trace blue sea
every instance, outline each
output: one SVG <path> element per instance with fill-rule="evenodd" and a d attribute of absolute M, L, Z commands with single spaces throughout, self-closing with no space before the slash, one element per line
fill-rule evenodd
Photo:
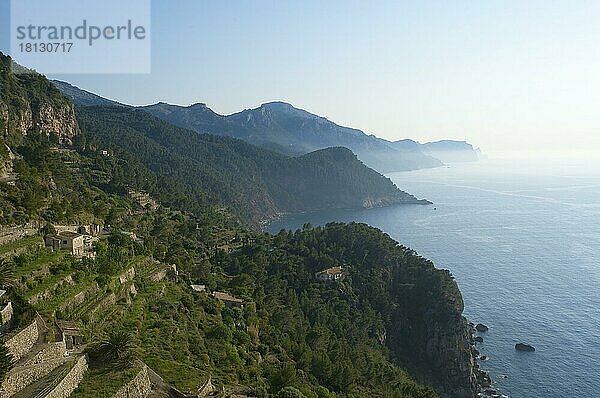
<path fill-rule="evenodd" d="M 518 398 L 547 398 L 600 397 L 600 163 L 559 161 L 527 161 L 488 160 L 433 169 L 387 175 L 402 189 L 433 202 L 431 206 L 410 205 L 368 210 L 292 214 L 270 224 L 267 230 L 296 229 L 308 222 L 318 226 L 332 221 L 358 221 L 380 228 L 398 241 L 434 261 L 438 267 L 449 269 L 457 280 L 465 301 L 465 315 L 471 322 L 487 324 L 490 328 L 478 350 L 490 359 L 479 363 L 492 375 L 496 389 L 508 396 Z M 516 342 L 529 343 L 537 349 L 532 353 L 518 352 L 513 348 Z"/>

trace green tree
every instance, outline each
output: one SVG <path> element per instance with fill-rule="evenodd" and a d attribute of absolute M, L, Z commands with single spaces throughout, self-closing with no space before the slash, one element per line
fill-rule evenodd
<path fill-rule="evenodd" d="M 135 358 L 135 345 L 131 334 L 121 329 L 116 329 L 109 332 L 106 338 L 98 343 L 95 352 L 95 356 L 106 366 L 113 366 L 119 368 L 126 368 L 134 362 Z"/>
<path fill-rule="evenodd" d="M 293 387 L 288 386 L 280 390 L 277 396 L 279 398 L 306 398 L 306 396 L 299 390 Z"/>

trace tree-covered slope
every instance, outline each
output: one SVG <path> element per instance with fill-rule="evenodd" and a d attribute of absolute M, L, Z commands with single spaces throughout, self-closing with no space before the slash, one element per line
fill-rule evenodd
<path fill-rule="evenodd" d="M 279 151 L 292 151 L 304 153 L 324 148 L 340 146 L 351 149 L 364 163 L 380 172 L 400 171 L 441 166 L 441 161 L 423 154 L 418 147 L 408 150 L 395 148 L 387 141 L 365 133 L 360 130 L 341 126 L 321 117 L 282 102 L 274 102 L 261 105 L 259 108 L 245 110 L 241 112 L 226 116 L 218 115 L 203 104 L 197 104 L 187 107 L 176 106 L 162 103 L 140 108 L 176 125 L 192 129 L 196 132 L 232 136 L 260 146 L 269 146 Z"/>
<path fill-rule="evenodd" d="M 233 138 L 199 134 L 164 122 L 142 111 L 132 109 L 112 107 L 83 107 L 78 110 L 79 123 L 88 135 L 99 140 L 101 145 L 106 145 L 135 157 L 151 170 L 179 181 L 191 190 L 201 190 L 208 193 L 212 200 L 229 205 L 243 217 L 256 221 L 287 211 L 366 207 L 405 203 L 427 203 L 397 189 L 391 181 L 365 166 L 347 149 L 333 148 L 294 158 L 265 150 Z"/>
<path fill-rule="evenodd" d="M 66 96 L 70 98 L 76 105 L 85 106 L 127 106 L 118 102 L 104 98 L 93 93 L 83 90 L 68 83 L 58 80 L 52 80 L 51 82 Z"/>

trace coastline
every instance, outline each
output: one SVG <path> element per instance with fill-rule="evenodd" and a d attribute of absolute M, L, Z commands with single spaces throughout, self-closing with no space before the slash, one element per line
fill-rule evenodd
<path fill-rule="evenodd" d="M 455 284 L 457 298 L 453 302 L 456 307 L 450 311 L 456 314 L 457 318 L 452 317 L 446 322 L 432 322 L 425 320 L 426 324 L 421 337 L 423 352 L 428 357 L 432 367 L 442 372 L 439 379 L 430 381 L 442 398 L 505 397 L 492 388 L 492 381 L 488 372 L 479 368 L 479 354 L 475 345 L 475 331 L 474 324 L 469 322 L 462 314 L 463 310 L 462 293 L 459 287 Z M 281 212 L 275 217 L 261 222 L 261 230 L 267 233 L 269 224 L 274 221 L 280 220 L 287 215 L 308 215 L 320 211 L 308 211 L 291 213 Z M 384 234 L 388 233 L 380 228 L 375 227 Z M 452 358 L 461 358 L 455 362 Z M 431 309 L 438 312 L 442 309 Z M 452 344 L 453 337 L 457 338 Z M 410 203 L 414 205 L 422 203 Z"/>

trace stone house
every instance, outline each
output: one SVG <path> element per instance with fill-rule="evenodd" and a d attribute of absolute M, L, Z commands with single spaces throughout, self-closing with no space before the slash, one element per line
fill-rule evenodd
<path fill-rule="evenodd" d="M 212 293 L 212 296 L 224 302 L 227 307 L 230 307 L 243 308 L 243 300 L 235 297 L 225 292 L 220 292 L 216 291 Z"/>
<path fill-rule="evenodd" d="M 78 326 L 75 322 L 65 321 L 57 321 L 56 323 L 61 336 L 67 350 L 71 350 L 80 346 L 83 345 L 83 334 L 80 330 Z"/>
<path fill-rule="evenodd" d="M 49 235 L 45 237 L 45 245 L 50 248 L 54 250 L 68 250 L 72 255 L 77 256 L 83 256 L 85 248 L 84 245 L 84 235 L 74 232 L 68 231 L 64 231 L 53 235 Z"/>
<path fill-rule="evenodd" d="M 320 271 L 315 274 L 316 278 L 321 281 L 335 281 L 340 279 L 344 276 L 344 272 L 343 268 L 338 266 L 339 267 L 334 267 Z"/>
<path fill-rule="evenodd" d="M 97 236 L 101 233 L 102 229 L 102 226 L 98 224 L 92 224 L 88 225 L 82 225 L 77 228 L 77 232 L 84 235 Z"/>

